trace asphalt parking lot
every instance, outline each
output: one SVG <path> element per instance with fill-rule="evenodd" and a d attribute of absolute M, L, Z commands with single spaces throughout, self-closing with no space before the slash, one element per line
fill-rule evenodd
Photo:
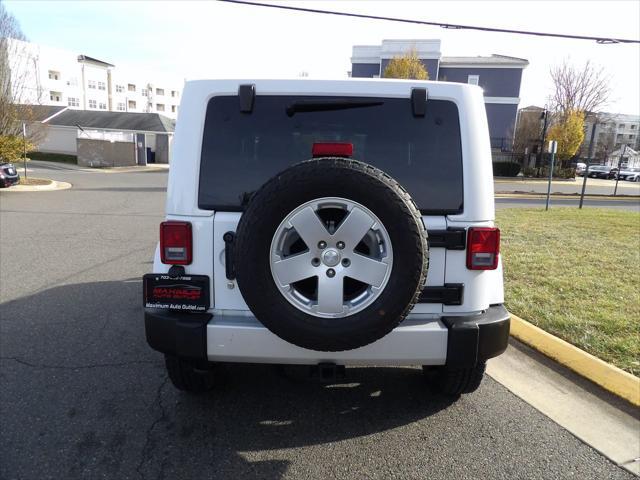
<path fill-rule="evenodd" d="M 108 174 L 54 169 L 36 174 L 73 183 L 73 189 L 55 192 L 0 193 L 0 479 L 147 478 L 285 479 L 302 478 L 427 478 L 431 479 L 524 478 L 625 479 L 634 478 L 489 377 L 478 391 L 453 404 L 426 391 L 418 368 L 349 368 L 346 381 L 326 386 L 309 380 L 302 369 L 267 366 L 220 366 L 218 390 L 201 397 L 177 392 L 167 380 L 161 355 L 149 349 L 144 338 L 140 277 L 152 268 L 151 261 L 164 208 L 166 172 Z"/>

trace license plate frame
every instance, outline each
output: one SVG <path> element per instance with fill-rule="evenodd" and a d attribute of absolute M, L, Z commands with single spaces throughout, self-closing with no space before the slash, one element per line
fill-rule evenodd
<path fill-rule="evenodd" d="M 205 312 L 210 308 L 210 278 L 205 275 L 187 275 L 172 277 L 167 274 L 148 273 L 143 276 L 143 307 L 148 308 L 154 308 L 166 310 Z"/>

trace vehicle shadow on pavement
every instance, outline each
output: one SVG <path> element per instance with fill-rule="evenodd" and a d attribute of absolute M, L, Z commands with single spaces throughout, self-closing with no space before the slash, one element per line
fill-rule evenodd
<path fill-rule="evenodd" d="M 346 378 L 326 385 L 308 378 L 308 367 L 228 364 L 216 366 L 217 386 L 212 393 L 196 396 L 177 391 L 167 379 L 161 355 L 149 349 L 145 340 L 139 280 L 83 283 L 58 286 L 3 303 L 0 318 L 0 409 L 3 413 L 0 435 L 0 478 L 72 478 L 101 476 L 107 478 L 231 478 L 280 479 L 286 474 L 302 477 L 304 465 L 293 466 L 284 450 L 305 447 L 317 450 L 318 462 L 334 463 L 335 459 L 325 458 L 327 445 L 354 438 L 364 443 L 381 441 L 377 435 L 426 418 L 446 409 L 453 401 L 429 393 L 419 368 L 348 368 Z"/>

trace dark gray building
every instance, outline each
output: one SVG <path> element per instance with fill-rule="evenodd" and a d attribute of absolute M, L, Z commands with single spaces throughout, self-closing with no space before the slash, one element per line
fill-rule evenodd
<path fill-rule="evenodd" d="M 354 46 L 351 59 L 352 67 L 351 76 L 357 78 L 373 78 L 381 76 L 390 60 L 413 50 L 421 60 L 432 80 L 475 84 L 483 87 L 492 148 L 510 149 L 512 144 L 519 101 L 520 88 L 523 69 L 530 63 L 524 59 L 500 55 L 493 55 L 485 57 L 442 57 L 440 49 L 440 40 L 383 40 L 381 45 Z"/>

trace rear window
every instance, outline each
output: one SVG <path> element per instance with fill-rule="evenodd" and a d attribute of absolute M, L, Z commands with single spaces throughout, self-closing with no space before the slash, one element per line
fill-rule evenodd
<path fill-rule="evenodd" d="M 314 100 L 348 102 L 348 97 L 268 96 L 256 95 L 252 113 L 241 113 L 238 96 L 222 96 L 211 98 L 207 107 L 203 139 L 198 201 L 200 209 L 242 211 L 254 192 L 269 179 L 292 164 L 311 158 L 312 144 L 318 142 L 341 142 L 353 144 L 353 158 L 373 165 L 389 174 L 407 189 L 423 213 L 440 214 L 461 213 L 463 208 L 462 158 L 458 109 L 452 101 L 428 100 L 425 117 L 413 117 L 410 99 L 378 98 L 365 98 L 378 105 L 329 111 L 308 111 L 287 115 L 287 110 L 294 102 Z M 363 101 L 362 96 L 350 100 Z"/>

